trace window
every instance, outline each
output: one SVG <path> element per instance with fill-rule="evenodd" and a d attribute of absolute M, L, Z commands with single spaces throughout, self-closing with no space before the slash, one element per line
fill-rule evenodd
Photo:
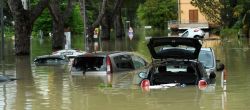
<path fill-rule="evenodd" d="M 212 52 L 208 51 L 201 51 L 199 55 L 199 58 L 198 58 L 201 63 L 207 68 L 215 67 L 214 66 L 214 61 L 213 57 Z"/>
<path fill-rule="evenodd" d="M 145 60 L 138 56 L 134 55 L 132 57 L 133 63 L 135 68 L 140 68 L 146 66 L 146 64 Z"/>
<path fill-rule="evenodd" d="M 198 10 L 189 10 L 189 23 L 197 23 L 198 21 Z"/>
<path fill-rule="evenodd" d="M 122 71 L 123 70 L 133 70 L 134 68 L 131 56 L 127 55 L 121 55 L 114 57 L 115 64 L 118 70 Z"/>
<path fill-rule="evenodd" d="M 182 35 L 181 37 L 187 37 L 189 34 L 188 30 L 187 32 L 186 30 Z"/>

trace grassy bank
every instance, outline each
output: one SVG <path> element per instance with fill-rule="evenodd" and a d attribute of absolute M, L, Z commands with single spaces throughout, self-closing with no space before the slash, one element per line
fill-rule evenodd
<path fill-rule="evenodd" d="M 224 30 L 223 28 L 220 32 L 220 35 L 222 39 L 233 39 L 238 38 L 238 32 L 239 30 L 238 29 L 226 28 Z"/>

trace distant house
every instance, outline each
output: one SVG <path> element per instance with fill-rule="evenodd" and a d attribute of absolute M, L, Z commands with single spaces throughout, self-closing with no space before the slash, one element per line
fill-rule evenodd
<path fill-rule="evenodd" d="M 176 21 L 170 21 L 169 24 L 169 28 L 174 29 L 179 29 L 196 28 L 194 27 L 198 28 L 205 29 L 209 28 L 208 23 L 204 15 L 202 15 L 198 8 L 193 6 L 191 3 L 191 0 L 178 0 L 178 20 Z"/>

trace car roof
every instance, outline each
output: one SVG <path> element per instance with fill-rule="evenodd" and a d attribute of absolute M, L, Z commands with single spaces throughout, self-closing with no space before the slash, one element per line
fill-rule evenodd
<path fill-rule="evenodd" d="M 43 56 L 38 56 L 33 60 L 35 61 L 43 59 L 60 59 L 64 60 L 65 58 L 65 56 L 59 55 L 41 55 Z"/>
<path fill-rule="evenodd" d="M 213 50 L 209 47 L 203 48 L 205 47 L 201 48 L 201 50 L 210 51 L 211 51 Z"/>
<path fill-rule="evenodd" d="M 147 46 L 148 46 L 150 52 L 152 57 L 155 59 L 164 59 L 169 58 L 186 59 L 197 59 L 202 45 L 201 44 L 199 41 L 199 40 L 193 38 L 175 37 L 158 37 L 156 38 L 151 38 Z M 182 48 L 178 48 L 178 46 L 185 46 L 195 48 L 194 51 L 187 50 Z M 162 47 L 162 50 L 158 52 L 155 48 L 160 46 L 167 46 L 165 45 L 170 46 L 172 47 L 164 49 L 163 48 L 165 47 Z"/>
<path fill-rule="evenodd" d="M 40 56 L 35 57 L 37 58 L 66 58 L 64 56 L 60 55 L 44 55 Z"/>

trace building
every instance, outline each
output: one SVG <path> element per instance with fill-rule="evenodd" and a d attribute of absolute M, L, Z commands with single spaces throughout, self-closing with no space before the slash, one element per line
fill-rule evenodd
<path fill-rule="evenodd" d="M 196 6 L 195 8 L 191 3 L 191 0 L 178 0 L 178 20 L 174 21 L 169 21 L 169 28 L 173 30 L 177 29 L 178 30 L 186 29 L 191 28 L 195 28 L 208 29 L 209 27 L 208 22 L 205 17 L 199 10 Z"/>

